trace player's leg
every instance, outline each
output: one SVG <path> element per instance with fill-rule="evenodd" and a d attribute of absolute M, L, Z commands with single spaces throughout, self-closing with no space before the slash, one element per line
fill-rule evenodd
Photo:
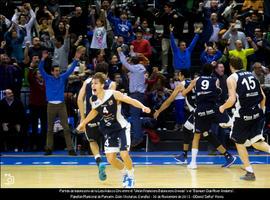
<path fill-rule="evenodd" d="M 260 141 L 258 142 L 257 142 L 251 145 L 256 149 L 264 152 L 270 153 L 270 145 L 264 141 Z"/>
<path fill-rule="evenodd" d="M 177 160 L 179 162 L 187 163 L 187 153 L 188 155 L 189 146 L 192 136 L 194 128 L 193 122 L 194 124 L 193 115 L 192 113 L 187 120 L 184 125 L 183 132 L 183 138 L 184 142 L 183 147 L 183 153 L 177 156 L 175 156 L 175 160 Z"/>
<path fill-rule="evenodd" d="M 197 167 L 196 160 L 198 152 L 199 147 L 199 143 L 201 134 L 199 133 L 194 133 L 194 135 L 192 143 L 191 157 L 191 161 L 189 165 L 187 167 L 191 169 L 196 169 Z"/>
<path fill-rule="evenodd" d="M 236 147 L 241 160 L 243 163 L 244 167 L 247 172 L 245 175 L 240 177 L 240 179 L 244 180 L 253 181 L 256 179 L 255 176 L 254 172 L 249 160 L 248 152 L 246 148 L 243 144 L 237 144 L 236 142 Z"/>
<path fill-rule="evenodd" d="M 88 125 L 90 124 L 86 125 L 86 130 L 85 134 L 89 143 L 90 149 L 94 157 L 99 170 L 99 179 L 102 181 L 106 180 L 107 176 L 105 171 L 106 167 L 106 165 L 102 160 L 100 153 L 100 149 L 98 144 L 97 141 L 99 141 L 102 136 L 98 129 L 98 127 L 91 127 Z"/>

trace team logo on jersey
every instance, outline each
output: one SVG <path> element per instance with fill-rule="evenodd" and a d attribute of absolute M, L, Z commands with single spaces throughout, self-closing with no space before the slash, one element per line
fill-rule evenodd
<path fill-rule="evenodd" d="M 113 100 L 110 100 L 108 103 L 110 106 L 113 105 Z"/>
<path fill-rule="evenodd" d="M 106 107 L 103 108 L 103 113 L 106 114 L 108 114 L 109 113 Z"/>

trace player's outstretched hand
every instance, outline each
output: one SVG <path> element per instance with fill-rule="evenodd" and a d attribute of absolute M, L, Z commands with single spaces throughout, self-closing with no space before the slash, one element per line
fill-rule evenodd
<path fill-rule="evenodd" d="M 155 120 L 156 118 L 156 121 L 160 113 L 156 110 L 153 116 Z"/>
<path fill-rule="evenodd" d="M 146 113 L 150 113 L 151 111 L 151 109 L 147 107 L 143 107 L 142 110 L 142 111 Z"/>
<path fill-rule="evenodd" d="M 225 110 L 222 105 L 221 107 L 220 105 L 219 109 L 220 113 L 224 113 Z"/>

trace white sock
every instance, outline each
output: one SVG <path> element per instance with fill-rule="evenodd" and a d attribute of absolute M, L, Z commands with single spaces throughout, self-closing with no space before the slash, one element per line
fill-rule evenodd
<path fill-rule="evenodd" d="M 101 155 L 99 154 L 98 154 L 94 156 L 95 158 L 95 160 L 100 157 L 101 159 Z"/>
<path fill-rule="evenodd" d="M 193 149 L 193 147 L 191 153 L 192 155 L 191 164 L 196 164 L 196 158 L 198 153 L 198 149 Z"/>
<path fill-rule="evenodd" d="M 132 170 L 127 170 L 127 173 L 129 177 L 134 178 L 134 168 L 130 169 Z"/>
<path fill-rule="evenodd" d="M 245 168 L 247 172 L 254 173 L 252 166 L 251 165 Z"/>

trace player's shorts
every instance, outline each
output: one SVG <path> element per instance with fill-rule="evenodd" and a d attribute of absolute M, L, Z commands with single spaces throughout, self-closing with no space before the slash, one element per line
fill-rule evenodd
<path fill-rule="evenodd" d="M 105 153 L 116 153 L 122 151 L 129 151 L 131 142 L 130 131 L 130 125 L 129 123 L 126 127 L 114 132 L 113 134 L 108 134 L 104 135 L 105 139 L 104 146 Z"/>
<path fill-rule="evenodd" d="M 194 129 L 194 113 L 192 112 L 189 116 L 184 125 L 184 127 L 190 131 L 192 131 L 193 133 Z"/>
<path fill-rule="evenodd" d="M 257 142 L 261 140 L 264 141 L 263 132 L 264 122 L 264 118 L 261 116 L 258 117 L 258 118 L 250 120 L 246 120 L 242 118 L 236 117 L 233 118 L 233 125 L 231 130 L 230 137 L 235 143 L 239 144 L 243 144 L 248 147 Z"/>
<path fill-rule="evenodd" d="M 99 128 L 99 124 L 96 122 L 92 122 L 94 123 L 89 123 L 86 125 L 86 129 L 85 134 L 86 137 L 89 142 L 97 141 L 97 142 L 101 141 L 102 137 L 103 139 L 103 135 L 100 131 Z"/>

